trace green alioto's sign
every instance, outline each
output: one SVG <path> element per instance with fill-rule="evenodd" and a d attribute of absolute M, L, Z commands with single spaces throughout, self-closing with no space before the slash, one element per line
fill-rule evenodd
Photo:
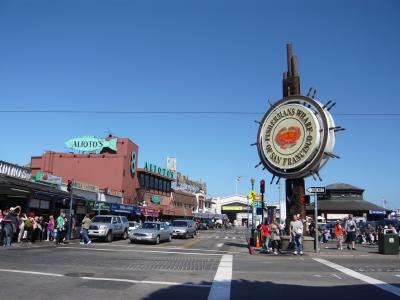
<path fill-rule="evenodd" d="M 146 162 L 144 168 L 146 171 L 150 172 L 163 176 L 168 177 L 172 179 L 174 178 L 174 172 L 168 169 L 159 167 L 150 163 Z"/>
<path fill-rule="evenodd" d="M 79 151 L 88 152 L 96 151 L 100 151 L 104 148 L 109 148 L 114 151 L 117 151 L 117 138 L 111 139 L 112 140 L 107 140 L 103 138 L 98 138 L 94 136 L 82 136 L 84 137 L 74 138 L 69 140 L 65 143 L 68 148 Z"/>

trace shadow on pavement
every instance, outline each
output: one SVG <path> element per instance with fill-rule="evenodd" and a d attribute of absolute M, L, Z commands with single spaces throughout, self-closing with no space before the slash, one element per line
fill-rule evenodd
<path fill-rule="evenodd" d="M 264 282 L 245 280 L 233 280 L 231 284 L 230 300 L 246 300 L 273 299 L 320 300 L 322 299 L 327 300 L 349 300 L 360 299 L 367 300 L 380 299 L 391 300 L 400 299 L 395 295 L 374 286 L 365 284 L 353 285 L 319 286 L 309 286 L 290 284 L 279 284 L 268 281 Z M 204 287 L 172 286 L 157 291 L 142 299 L 151 300 L 187 299 L 194 300 L 207 299 L 211 288 Z M 202 282 L 199 284 L 207 285 L 211 285 L 211 282 Z M 310 284 L 316 284 L 315 282 Z"/>

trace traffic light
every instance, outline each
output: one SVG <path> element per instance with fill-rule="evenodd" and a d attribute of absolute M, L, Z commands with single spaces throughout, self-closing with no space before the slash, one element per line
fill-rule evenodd
<path fill-rule="evenodd" d="M 260 182 L 260 193 L 263 194 L 265 193 L 265 182 L 266 181 L 262 180 Z"/>
<path fill-rule="evenodd" d="M 67 185 L 67 191 L 70 192 L 71 192 L 72 188 L 72 181 L 70 180 L 68 180 Z"/>

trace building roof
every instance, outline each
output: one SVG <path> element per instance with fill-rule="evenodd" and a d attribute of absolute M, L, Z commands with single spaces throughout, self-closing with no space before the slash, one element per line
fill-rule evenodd
<path fill-rule="evenodd" d="M 344 191 L 342 190 L 357 191 L 364 191 L 364 189 L 359 188 L 349 184 L 345 183 L 338 182 L 336 183 L 331 184 L 327 186 L 326 185 L 326 190 L 337 190 Z"/>
<path fill-rule="evenodd" d="M 353 211 L 361 211 L 366 212 L 370 210 L 388 210 L 384 208 L 377 205 L 364 200 L 344 199 L 329 199 L 331 200 L 318 201 L 318 211 L 336 211 L 347 212 L 349 213 Z M 309 204 L 306 208 L 307 211 L 314 211 L 314 203 Z"/>

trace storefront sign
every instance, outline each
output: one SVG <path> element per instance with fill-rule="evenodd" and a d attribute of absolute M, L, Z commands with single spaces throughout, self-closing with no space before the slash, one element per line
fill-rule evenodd
<path fill-rule="evenodd" d="M 19 178 L 17 179 L 30 180 L 31 178 L 31 170 L 17 165 L 12 164 L 2 161 L 0 161 L 0 174 L 3 174 L 12 177 Z"/>
<path fill-rule="evenodd" d="M 177 176 L 176 187 L 179 189 L 195 193 L 202 192 L 206 193 L 206 183 L 201 182 L 199 181 L 189 180 L 188 176 L 184 176 L 179 172 L 177 172 Z"/>
<path fill-rule="evenodd" d="M 106 211 L 110 211 L 110 207 L 109 203 L 99 202 L 87 202 L 87 205 L 89 209 L 97 211 L 102 210 Z"/>
<path fill-rule="evenodd" d="M 50 174 L 45 172 L 37 171 L 35 177 L 34 176 L 35 181 L 40 182 L 49 183 L 47 184 L 52 184 L 60 186 L 62 185 L 61 177 Z"/>
<path fill-rule="evenodd" d="M 97 186 L 86 183 L 81 182 L 74 180 L 73 181 L 72 186 L 75 188 L 87 191 L 95 192 L 98 193 L 99 191 L 99 187 Z"/>
<path fill-rule="evenodd" d="M 384 210 L 369 210 L 369 214 L 372 215 L 385 215 L 386 213 L 386 211 Z"/>
<path fill-rule="evenodd" d="M 242 206 L 224 206 L 223 205 L 222 210 L 227 211 L 239 211 L 246 210 L 246 207 Z"/>
<path fill-rule="evenodd" d="M 151 195 L 151 202 L 155 204 L 160 204 L 162 202 L 163 198 L 162 196 L 155 195 Z"/>
<path fill-rule="evenodd" d="M 98 138 L 94 136 L 82 136 L 84 137 L 74 138 L 69 140 L 65 143 L 67 147 L 72 149 L 75 150 L 85 152 L 100 151 L 104 148 L 109 148 L 114 151 L 117 151 L 117 138 L 112 138 L 114 139 L 107 140 L 103 138 Z"/>
<path fill-rule="evenodd" d="M 146 171 L 158 174 L 159 175 L 171 178 L 172 180 L 174 177 L 174 172 L 168 169 L 159 167 L 150 163 L 146 162 L 144 168 Z"/>
<path fill-rule="evenodd" d="M 328 110 L 319 102 L 309 97 L 299 96 L 292 96 L 283 99 L 274 104 L 265 115 L 258 130 L 257 145 L 260 158 L 266 168 L 273 174 L 279 177 L 290 178 L 300 178 L 309 176 L 317 172 L 328 160 L 335 144 L 335 135 L 334 130 L 329 129 L 335 127 L 333 119 Z"/>
<path fill-rule="evenodd" d="M 131 214 L 140 215 L 140 209 L 141 208 L 130 205 L 125 205 L 121 204 L 111 203 L 110 206 L 111 211 L 118 213 L 122 213 Z"/>
<path fill-rule="evenodd" d="M 157 211 L 154 209 L 146 207 L 140 207 L 141 214 L 144 216 L 158 217 L 159 215 L 158 211 Z"/>

